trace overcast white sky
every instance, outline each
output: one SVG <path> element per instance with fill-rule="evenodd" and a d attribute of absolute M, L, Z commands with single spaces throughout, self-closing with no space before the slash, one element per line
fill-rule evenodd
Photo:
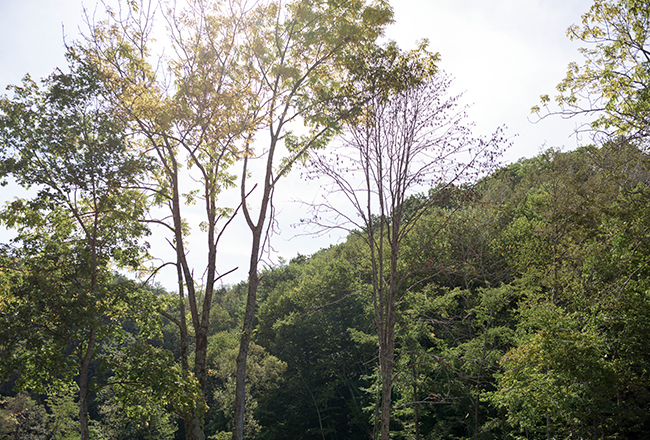
<path fill-rule="evenodd" d="M 577 42 L 571 42 L 565 34 L 567 27 L 580 21 L 580 16 L 590 8 L 592 0 L 393 0 L 396 23 L 389 28 L 387 37 L 397 41 L 402 48 L 411 48 L 419 39 L 428 38 L 431 50 L 440 52 L 442 59 L 440 66 L 455 77 L 454 85 L 456 92 L 464 92 L 465 102 L 472 105 L 468 113 L 476 125 L 476 134 L 490 134 L 498 125 L 507 125 L 509 136 L 514 136 L 512 148 L 505 157 L 509 161 L 536 155 L 545 145 L 573 150 L 578 144 L 572 134 L 577 122 L 553 117 L 531 124 L 530 107 L 538 103 L 540 94 L 553 94 L 556 84 L 561 80 L 570 61 L 581 61 Z M 56 67 L 65 67 L 62 24 L 68 41 L 75 40 L 82 22 L 82 4 L 80 0 L 0 0 L 0 94 L 10 84 L 18 84 L 25 73 L 29 73 L 35 78 L 46 76 Z M 306 237 L 290 240 L 296 231 L 288 225 L 299 220 L 298 206 L 283 208 L 286 217 L 281 222 L 282 236 L 276 237 L 273 243 L 280 256 L 290 260 L 298 252 L 309 255 L 329 242 Z M 221 260 L 238 262 L 240 269 L 228 282 L 235 282 L 245 277 L 247 263 L 247 247 L 240 244 L 222 249 Z M 277 197 L 278 206 L 289 206 L 285 201 L 298 197 L 295 188 L 307 188 L 295 175 L 284 184 L 286 196 Z M 0 199 L 5 201 L 13 196 L 3 187 Z M 96 1 L 86 0 L 85 5 L 92 10 Z M 160 279 L 167 285 L 171 277 Z"/>

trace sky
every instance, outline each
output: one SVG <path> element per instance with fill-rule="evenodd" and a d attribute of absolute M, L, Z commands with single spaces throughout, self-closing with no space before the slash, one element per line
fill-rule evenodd
<path fill-rule="evenodd" d="M 569 150 L 589 141 L 575 137 L 574 130 L 583 122 L 575 120 L 564 120 L 557 116 L 540 119 L 530 113 L 530 108 L 539 103 L 539 95 L 554 94 L 556 85 L 564 76 L 568 62 L 582 60 L 578 50 L 581 44 L 569 40 L 565 31 L 571 24 L 580 22 L 580 16 L 588 10 L 592 2 L 586 0 L 392 0 L 396 22 L 387 29 L 386 38 L 394 40 L 404 49 L 413 48 L 421 39 L 428 39 L 430 50 L 439 52 L 441 56 L 440 68 L 454 77 L 452 94 L 463 93 L 463 101 L 468 107 L 469 118 L 476 124 L 474 134 L 487 136 L 500 126 L 504 126 L 513 143 L 504 158 L 507 163 L 523 157 L 533 157 L 548 146 Z M 18 84 L 27 72 L 34 78 L 45 77 L 57 67 L 65 68 L 64 40 L 71 42 L 78 38 L 78 29 L 85 29 L 83 22 L 83 4 L 90 13 L 97 7 L 95 1 L 63 0 L 0 0 L 0 94 L 8 84 Z M 280 210 L 279 223 L 281 233 L 272 240 L 275 251 L 266 262 L 278 262 L 278 256 L 288 260 L 300 253 L 308 255 L 339 240 L 339 235 L 318 238 L 300 235 L 301 229 L 292 227 L 304 213 L 294 199 L 313 197 L 318 185 L 304 183 L 295 172 L 278 189 L 276 204 Z M 220 254 L 223 270 L 236 265 L 240 268 L 225 281 L 232 283 L 243 279 L 247 273 L 248 247 L 242 244 L 249 240 L 246 230 L 234 228 Z M 172 290 L 174 271 L 159 276 L 158 280 Z M 14 196 L 12 188 L 1 188 L 0 200 L 9 200 Z M 196 242 L 196 254 L 200 254 L 201 242 Z M 8 235 L 0 230 L 0 241 Z"/>

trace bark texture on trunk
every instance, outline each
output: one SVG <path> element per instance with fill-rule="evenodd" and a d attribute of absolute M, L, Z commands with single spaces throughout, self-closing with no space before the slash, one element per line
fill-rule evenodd
<path fill-rule="evenodd" d="M 246 367 L 252 331 L 256 302 L 256 295 L 260 280 L 258 273 L 258 268 L 262 247 L 262 239 L 268 210 L 272 200 L 272 195 L 275 185 L 275 181 L 273 177 L 273 160 L 281 125 L 277 132 L 272 138 L 270 148 L 267 154 L 267 161 L 265 174 L 263 192 L 259 205 L 260 211 L 256 221 L 254 221 L 248 208 L 247 199 L 250 194 L 246 192 L 246 176 L 248 172 L 248 157 L 244 159 L 241 188 L 242 211 L 252 235 L 252 239 L 248 278 L 248 288 L 246 308 L 240 341 L 240 347 L 236 362 L 236 379 L 234 415 L 232 440 L 244 440 L 245 400 Z"/>
<path fill-rule="evenodd" d="M 90 438 L 89 430 L 88 407 L 88 398 L 89 394 L 88 381 L 90 361 L 91 361 L 95 343 L 95 332 L 92 328 L 89 333 L 87 346 L 84 356 L 81 361 L 78 383 L 79 389 L 79 415 L 81 440 L 89 440 Z"/>
<path fill-rule="evenodd" d="M 259 278 L 257 274 L 257 260 L 259 251 L 261 231 L 254 236 L 253 249 L 254 258 L 251 258 L 251 267 L 249 273 L 249 281 L 246 308 L 240 341 L 240 347 L 236 362 L 235 415 L 234 413 L 233 440 L 243 440 L 243 435 L 245 415 L 245 389 L 247 358 L 249 350 L 252 331 L 253 320 L 255 311 L 257 289 L 259 285 Z"/>
<path fill-rule="evenodd" d="M 388 440 L 390 437 L 390 421 L 392 405 L 392 381 L 394 361 L 393 360 L 393 353 L 389 353 L 390 349 L 388 346 L 387 349 L 383 355 L 384 357 L 384 362 L 380 365 L 382 384 L 381 409 L 381 440 Z M 394 353 L 394 348 L 392 350 Z"/>
<path fill-rule="evenodd" d="M 186 425 L 186 440 L 205 440 L 204 427 L 204 422 L 202 417 L 198 417 L 195 415 Z"/>

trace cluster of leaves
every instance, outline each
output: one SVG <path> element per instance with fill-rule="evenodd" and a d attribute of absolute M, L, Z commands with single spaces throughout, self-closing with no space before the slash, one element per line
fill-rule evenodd
<path fill-rule="evenodd" d="M 589 44 L 579 50 L 584 57 L 584 64 L 573 62 L 568 65 L 566 77 L 556 86 L 559 94 L 555 96 L 555 103 L 560 109 L 554 110 L 549 95 L 542 95 L 541 104 L 552 114 L 559 114 L 566 118 L 581 115 L 597 116 L 588 129 L 600 140 L 606 139 L 613 134 L 643 138 L 648 136 L 648 113 L 650 82 L 649 62 L 650 58 L 650 3 L 646 0 L 595 0 L 589 11 L 583 14 L 581 23 L 571 26 L 567 32 L 569 38 Z M 533 106 L 533 112 L 540 112 L 540 106 Z"/>

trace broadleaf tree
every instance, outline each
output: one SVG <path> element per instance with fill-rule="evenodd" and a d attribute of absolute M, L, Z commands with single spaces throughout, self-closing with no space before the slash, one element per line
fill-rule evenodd
<path fill-rule="evenodd" d="M 0 213 L 0 222 L 17 232 L 13 242 L 3 248 L 1 273 L 3 284 L 0 312 L 2 339 L 2 372 L 4 376 L 18 370 L 20 386 L 39 392 L 52 391 L 76 378 L 78 389 L 78 405 L 81 439 L 89 439 L 88 398 L 101 384 L 93 383 L 90 367 L 103 343 L 120 337 L 124 320 L 142 317 L 143 328 L 155 326 L 147 311 L 158 308 L 156 298 L 130 282 L 115 278 L 113 271 L 121 268 L 138 269 L 147 251 L 141 240 L 149 231 L 141 221 L 146 210 L 144 195 L 136 187 L 148 163 L 129 151 L 130 139 L 125 135 L 124 128 L 113 116 L 113 109 L 103 97 L 102 76 L 96 68 L 69 50 L 70 72 L 56 71 L 38 85 L 27 76 L 21 86 L 11 86 L 14 96 L 0 98 L 0 149 L 3 179 L 12 178 L 19 186 L 30 190 L 25 197 L 8 202 Z"/>
<path fill-rule="evenodd" d="M 154 159 L 156 167 L 146 187 L 150 202 L 169 212 L 148 220 L 166 231 L 175 256 L 169 263 L 176 265 L 178 282 L 178 314 L 165 316 L 178 326 L 180 333 L 180 363 L 186 376 L 195 375 L 203 395 L 183 416 L 188 438 L 202 440 L 205 409 L 204 395 L 207 382 L 206 362 L 211 306 L 220 278 L 236 268 L 219 269 L 217 262 L 218 243 L 238 208 L 221 204 L 220 198 L 224 190 L 234 185 L 235 177 L 229 169 L 239 158 L 249 132 L 256 122 L 248 65 L 242 62 L 240 43 L 249 24 L 249 11 L 244 3 L 195 0 L 181 6 L 151 2 L 129 2 L 116 11 L 107 7 L 107 18 L 102 21 L 90 23 L 90 33 L 80 47 L 97 64 L 105 75 L 112 100 L 130 131 L 142 141 L 140 152 Z M 189 205 L 203 204 L 201 227 L 207 246 L 203 259 L 188 257 L 187 240 L 191 230 L 185 219 L 197 211 Z M 168 24 L 167 43 L 172 46 L 172 53 L 169 57 L 156 59 L 153 50 L 156 18 L 161 17 L 158 7 Z M 189 358 L 190 338 L 194 339 L 193 363 Z M 189 305 L 189 327 L 186 321 L 185 303 Z"/>

